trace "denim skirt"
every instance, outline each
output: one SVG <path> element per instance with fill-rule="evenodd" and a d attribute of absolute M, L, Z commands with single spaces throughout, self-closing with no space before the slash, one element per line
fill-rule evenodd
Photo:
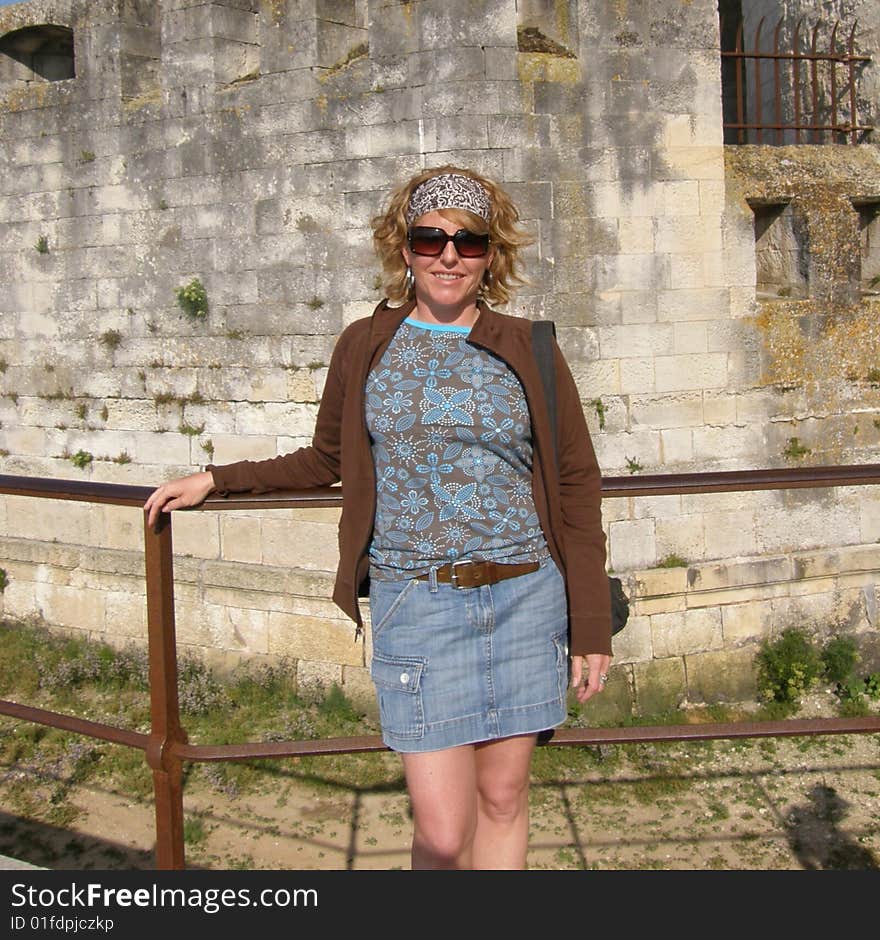
<path fill-rule="evenodd" d="M 393 581 L 371 579 L 370 602 L 373 653 L 370 672 L 376 688 L 384 743 L 398 752 L 421 752 L 546 730 L 565 720 L 568 677 L 567 616 L 564 581 L 551 557 L 534 572 L 478 588 L 459 589 L 447 584 L 414 579 Z"/>

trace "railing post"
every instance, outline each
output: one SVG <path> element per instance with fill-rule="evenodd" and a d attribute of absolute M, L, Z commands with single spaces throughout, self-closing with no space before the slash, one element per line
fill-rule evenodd
<path fill-rule="evenodd" d="M 156 868 L 161 869 L 184 869 L 182 766 L 174 745 L 187 742 L 180 724 L 178 693 L 177 662 L 174 609 L 172 531 L 170 514 L 161 514 L 155 528 L 149 527 L 145 511 L 144 520 L 146 585 L 151 709 L 151 734 L 145 757 L 153 773 L 156 826 Z"/>

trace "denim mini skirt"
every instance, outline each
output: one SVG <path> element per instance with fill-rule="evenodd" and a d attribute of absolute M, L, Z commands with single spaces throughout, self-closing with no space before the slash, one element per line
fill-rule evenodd
<path fill-rule="evenodd" d="M 371 675 L 377 691 L 383 740 L 390 748 L 402 752 L 421 752 L 546 730 L 565 721 L 568 678 L 567 613 L 564 581 L 551 557 L 546 558 L 537 571 L 477 588 L 460 589 L 448 584 L 415 579 L 391 581 L 371 579 L 370 598 L 372 645 Z"/>

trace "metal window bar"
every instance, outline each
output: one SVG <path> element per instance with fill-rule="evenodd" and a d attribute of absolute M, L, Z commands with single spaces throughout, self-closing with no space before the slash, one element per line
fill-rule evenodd
<path fill-rule="evenodd" d="M 818 51 L 820 21 L 814 25 L 809 41 L 809 52 L 802 51 L 800 35 L 803 19 L 794 24 L 790 50 L 780 50 L 780 34 L 784 21 L 780 18 L 773 32 L 772 51 L 762 51 L 762 31 L 766 20 L 763 16 L 756 26 L 751 50 L 746 48 L 743 34 L 744 25 L 741 20 L 737 26 L 733 49 L 721 49 L 722 62 L 733 62 L 733 79 L 727 78 L 725 69 L 721 81 L 735 93 L 735 120 L 724 120 L 724 131 L 735 131 L 737 144 L 764 143 L 764 132 L 775 132 L 773 138 L 777 146 L 785 141 L 785 132 L 794 132 L 795 144 L 802 144 L 807 131 L 809 143 L 838 142 L 857 144 L 874 126 L 859 123 L 857 112 L 857 66 L 871 61 L 871 56 L 855 53 L 855 36 L 857 24 L 853 24 L 842 50 L 838 49 L 838 32 L 841 27 L 840 21 L 834 22 L 826 51 Z M 772 62 L 773 121 L 764 120 L 764 99 L 762 85 L 762 64 L 765 60 Z M 821 98 L 824 90 L 820 66 L 825 63 L 829 98 L 826 107 L 827 121 L 823 123 Z M 747 115 L 749 86 L 746 62 L 753 62 L 752 102 L 753 121 Z M 793 113 L 789 121 L 784 117 L 783 93 L 790 97 Z M 839 116 L 839 107 L 845 101 L 849 116 Z M 791 62 L 789 87 L 783 65 Z M 807 80 L 802 77 L 801 62 L 808 65 Z M 809 100 L 810 115 L 804 115 L 802 107 Z M 838 71 L 842 67 L 845 79 L 840 85 Z M 723 18 L 720 35 L 725 36 Z"/>
<path fill-rule="evenodd" d="M 0 714 L 143 750 L 153 777 L 156 830 L 156 867 L 160 870 L 185 869 L 183 829 L 183 762 L 239 760 L 382 751 L 387 749 L 379 736 L 217 745 L 191 745 L 180 722 L 174 608 L 172 514 L 163 514 L 154 530 L 143 513 L 151 712 L 151 730 L 149 735 L 6 700 L 0 700 Z M 754 470 L 604 478 L 602 488 L 603 498 L 609 498 L 880 484 L 880 464 Z M 585 745 L 880 732 L 880 717 L 813 719 L 630 727 L 558 729 L 539 741 L 544 745 Z M 0 475 L 0 494 L 90 502 L 141 508 L 153 488 L 118 484 Z M 312 490 L 210 497 L 199 509 L 210 511 L 282 508 L 341 507 L 343 495 L 338 487 Z"/>

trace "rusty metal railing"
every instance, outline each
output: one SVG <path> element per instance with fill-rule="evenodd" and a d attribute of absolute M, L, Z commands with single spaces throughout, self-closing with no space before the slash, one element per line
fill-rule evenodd
<path fill-rule="evenodd" d="M 376 735 L 328 739 L 212 745 L 190 744 L 179 717 L 171 514 L 163 514 L 155 528 L 149 527 L 144 513 L 144 535 L 151 715 L 151 731 L 146 734 L 1 699 L 0 714 L 143 750 L 153 776 L 156 828 L 156 865 L 158 869 L 184 869 L 182 762 L 186 761 L 220 761 L 382 751 L 388 749 Z M 880 484 L 880 464 L 776 469 L 604 478 L 603 498 L 691 494 Z M 880 732 L 880 717 L 868 717 L 608 728 L 571 728 L 557 730 L 539 743 L 547 745 L 586 745 Z M 114 484 L 0 475 L 0 494 L 109 504 L 141 509 L 153 488 Z M 281 508 L 341 507 L 344 492 L 337 487 L 312 490 L 210 498 L 199 508 L 206 511 Z"/>
<path fill-rule="evenodd" d="M 858 144 L 860 136 L 873 130 L 873 126 L 859 123 L 856 81 L 858 65 L 872 61 L 870 56 L 857 54 L 855 50 L 856 23 L 842 40 L 837 39 L 842 24 L 837 20 L 832 27 L 826 51 L 819 51 L 820 21 L 815 24 L 808 39 L 809 51 L 803 51 L 801 35 L 802 19 L 795 22 L 789 48 L 781 48 L 779 35 L 785 20 L 778 21 L 773 32 L 771 49 L 767 49 L 761 34 L 766 20 L 762 16 L 755 30 L 750 50 L 745 47 L 741 20 L 729 34 L 723 17 L 721 23 L 722 90 L 724 101 L 725 143 L 821 143 L 826 141 Z M 766 81 L 761 68 L 767 62 L 772 74 Z M 773 132 L 765 140 L 763 132 Z M 765 116 L 765 107 L 773 111 Z M 794 140 L 785 132 L 793 132 Z M 805 131 L 810 136 L 804 141 Z"/>

